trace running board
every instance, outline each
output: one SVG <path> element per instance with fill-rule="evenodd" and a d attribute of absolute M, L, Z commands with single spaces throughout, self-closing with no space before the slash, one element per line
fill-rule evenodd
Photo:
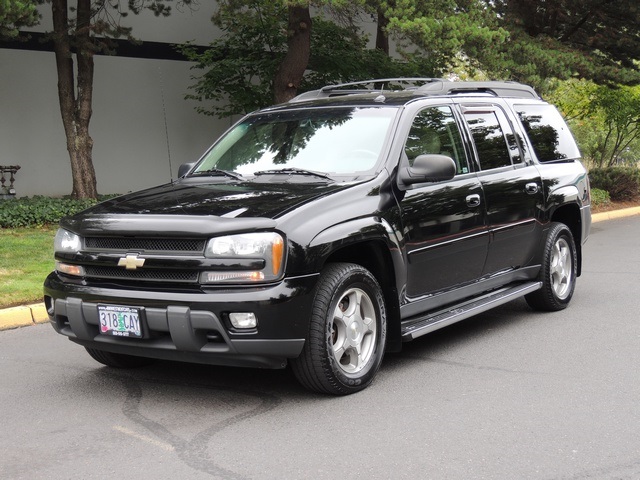
<path fill-rule="evenodd" d="M 401 335 L 404 342 L 409 341 L 421 336 L 491 309 L 495 307 L 509 302 L 541 288 L 543 282 L 530 282 L 511 287 L 506 287 L 489 293 L 481 297 L 473 299 L 464 303 L 455 305 L 453 308 L 443 310 L 424 316 L 419 317 L 403 322 L 401 330 Z"/>

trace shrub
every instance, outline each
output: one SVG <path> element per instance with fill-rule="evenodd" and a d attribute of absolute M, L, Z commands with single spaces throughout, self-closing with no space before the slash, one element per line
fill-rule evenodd
<path fill-rule="evenodd" d="M 75 214 L 97 203 L 95 200 L 89 199 L 78 200 L 69 198 L 52 198 L 41 196 L 35 196 L 16 199 L 0 201 L 0 228 L 13 228 L 38 226 L 57 223 L 62 217 Z"/>
<path fill-rule="evenodd" d="M 640 169 L 633 167 L 609 167 L 605 168 L 594 168 L 589 171 L 589 177 L 592 189 L 600 189 L 608 192 L 612 201 L 632 201 L 640 198 Z"/>
<path fill-rule="evenodd" d="M 603 206 L 611 203 L 611 199 L 609 194 L 610 193 L 604 190 L 596 188 L 591 188 L 591 197 L 592 205 L 597 207 L 598 206 Z"/>

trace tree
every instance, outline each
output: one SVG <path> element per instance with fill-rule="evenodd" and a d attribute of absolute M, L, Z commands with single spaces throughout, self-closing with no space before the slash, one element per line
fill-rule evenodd
<path fill-rule="evenodd" d="M 133 41 L 130 28 L 120 26 L 120 19 L 131 12 L 137 14 L 146 9 L 151 11 L 157 16 L 168 16 L 171 12 L 170 0 L 76 0 L 73 4 L 68 0 L 0 0 L 0 38 L 20 38 L 18 28 L 37 24 L 39 20 L 37 5 L 45 3 L 51 5 L 53 24 L 53 31 L 48 34 L 53 46 L 56 62 L 60 110 L 70 159 L 73 185 L 72 194 L 73 198 L 97 198 L 96 179 L 92 159 L 93 142 L 89 130 L 92 108 L 94 64 L 94 55 L 99 53 L 106 54 L 115 53 L 115 38 L 124 37 Z M 189 6 L 195 0 L 174 0 L 177 4 Z"/>
<path fill-rule="evenodd" d="M 37 2 L 34 0 L 0 0 L 0 39 L 5 38 L 13 38 L 17 36 L 20 28 L 26 26 L 33 26 L 39 22 L 39 15 L 37 9 Z"/>
<path fill-rule="evenodd" d="M 479 53 L 479 60 L 493 73 L 503 78 L 509 78 L 532 84 L 542 91 L 549 85 L 548 78 L 586 78 L 601 84 L 632 84 L 640 82 L 640 35 L 637 27 L 640 22 L 640 8 L 636 0 L 484 0 L 488 9 L 494 9 L 496 16 L 496 24 L 509 32 L 509 40 Z"/>
<path fill-rule="evenodd" d="M 439 77 L 446 71 L 448 64 L 461 49 L 475 50 L 485 48 L 506 36 L 506 31 L 489 29 L 484 23 L 488 16 L 475 0 L 427 0 L 408 2 L 363 0 L 354 2 L 315 1 L 312 19 L 309 1 L 221 0 L 212 21 L 225 33 L 203 53 L 188 44 L 181 50 L 205 73 L 198 77 L 189 98 L 214 103 L 197 107 L 198 111 L 223 117 L 248 112 L 271 104 L 287 101 L 301 91 L 320 87 L 329 83 L 386 77 L 419 76 Z M 369 47 L 367 36 L 355 25 L 360 16 L 369 16 L 378 22 L 374 49 Z M 398 57 L 389 56 L 389 36 L 402 43 Z"/>
<path fill-rule="evenodd" d="M 597 167 L 609 167 L 626 161 L 629 157 L 634 159 L 640 157 L 640 86 L 619 86 L 615 88 L 596 84 L 590 81 L 568 81 L 561 84 L 553 95 L 554 102 L 561 108 L 572 124 L 584 155 Z"/>
<path fill-rule="evenodd" d="M 120 26 L 117 19 L 130 11 L 138 15 L 144 8 L 153 11 L 157 17 L 170 15 L 171 7 L 161 0 L 128 0 L 127 6 L 123 7 L 120 0 L 76 0 L 75 6 L 71 7 L 68 0 L 46 0 L 51 4 L 54 29 L 52 33 L 58 78 L 58 91 L 61 113 L 71 165 L 73 183 L 72 198 L 97 198 L 96 178 L 92 160 L 92 151 L 93 141 L 89 132 L 89 127 L 92 111 L 93 78 L 94 72 L 94 55 L 99 52 L 108 53 L 114 48 L 109 39 L 124 36 L 133 40 L 130 28 Z M 192 0 L 180 0 L 184 4 L 190 4 Z M 74 53 L 77 62 L 74 67 Z"/>

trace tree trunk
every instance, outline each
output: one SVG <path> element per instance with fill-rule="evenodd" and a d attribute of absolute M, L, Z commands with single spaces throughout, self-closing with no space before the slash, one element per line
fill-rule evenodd
<path fill-rule="evenodd" d="M 389 22 L 381 8 L 379 6 L 377 13 L 377 21 L 376 44 L 376 49 L 379 49 L 387 55 L 390 53 L 389 39 L 387 31 L 387 27 Z"/>
<path fill-rule="evenodd" d="M 311 27 L 312 23 L 309 8 L 308 6 L 290 6 L 288 9 L 289 18 L 288 23 L 288 50 L 274 78 L 274 99 L 275 103 L 283 103 L 288 101 L 296 95 L 304 74 L 309 62 L 311 46 Z"/>
<path fill-rule="evenodd" d="M 77 198 L 97 198 L 96 178 L 92 160 L 92 150 L 93 142 L 89 132 L 89 125 L 92 112 L 92 97 L 94 64 L 93 59 L 94 49 L 90 34 L 91 16 L 91 0 L 77 0 L 77 24 L 74 32 L 70 34 L 67 0 L 51 0 L 54 29 L 53 39 L 58 77 L 58 91 L 61 114 L 67 142 L 67 148 L 70 158 L 73 184 L 72 197 Z M 77 58 L 77 79 L 74 72 L 74 62 L 72 54 L 72 35 Z"/>

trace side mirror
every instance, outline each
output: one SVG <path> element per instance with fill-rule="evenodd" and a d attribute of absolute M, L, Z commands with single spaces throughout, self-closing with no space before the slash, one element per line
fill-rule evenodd
<path fill-rule="evenodd" d="M 412 167 L 403 168 L 400 172 L 400 180 L 407 185 L 412 185 L 417 183 L 436 182 L 453 179 L 457 171 L 457 167 L 455 161 L 450 157 L 444 155 L 434 154 L 427 154 L 416 157 Z"/>
<path fill-rule="evenodd" d="M 178 172 L 178 178 L 180 178 L 184 176 L 194 167 L 195 163 L 196 162 L 191 162 L 193 163 L 185 163 L 181 165 L 180 166 Z"/>

